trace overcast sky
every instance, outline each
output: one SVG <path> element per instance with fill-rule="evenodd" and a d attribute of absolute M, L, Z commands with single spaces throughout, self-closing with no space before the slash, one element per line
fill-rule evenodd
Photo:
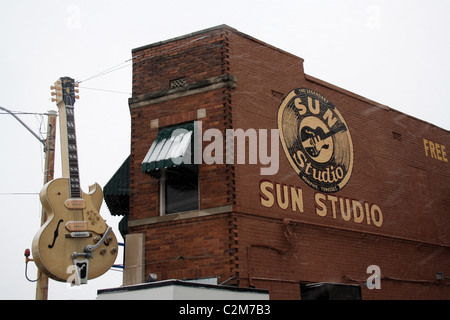
<path fill-rule="evenodd" d="M 450 0 L 413 1 L 409 0 L 369 1 L 356 0 L 234 1 L 193 0 L 189 1 L 30 1 L 19 0 L 0 2 L 0 106 L 15 111 L 42 113 L 58 108 L 50 100 L 50 85 L 61 76 L 68 76 L 83 81 L 75 108 L 82 189 L 87 191 L 90 184 L 97 182 L 103 187 L 130 153 L 130 120 L 127 100 L 131 91 L 131 65 L 127 62 L 134 48 L 215 26 L 224 24 L 305 59 L 304 66 L 306 73 L 445 129 L 450 130 L 450 64 L 448 59 L 450 55 Z M 28 282 L 24 276 L 24 249 L 31 247 L 32 240 L 39 227 L 41 209 L 38 194 L 42 187 L 44 158 L 42 144 L 9 115 L 0 113 L 0 200 L 1 206 L 0 241 L 0 299 L 35 299 L 35 283 Z M 80 288 L 71 288 L 64 284 L 50 280 L 49 299 L 94 299 L 98 289 L 116 287 L 122 285 L 122 272 L 110 271 L 103 276 Z M 47 117 L 35 115 L 18 115 L 35 131 L 45 135 Z M 123 241 L 117 229 L 118 218 L 112 217 L 104 203 L 101 214 L 114 229 L 119 241 Z M 60 151 L 58 142 L 54 177 L 61 177 Z M 113 72 L 86 80 L 115 66 L 123 67 Z M 30 262 L 29 277 L 36 278 L 36 267 Z M 122 263 L 122 250 L 116 263 Z"/>

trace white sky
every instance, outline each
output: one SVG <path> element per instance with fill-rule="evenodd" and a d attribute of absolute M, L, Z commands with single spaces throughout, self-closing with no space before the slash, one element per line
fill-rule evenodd
<path fill-rule="evenodd" d="M 446 0 L 393 0 L 383 1 L 331 0 L 255 1 L 243 0 L 215 1 L 211 0 L 171 1 L 2 1 L 0 7 L 0 106 L 14 111 L 41 112 L 58 109 L 50 100 L 50 86 L 61 75 L 83 80 L 131 59 L 131 49 L 222 24 L 226 24 L 238 30 L 305 59 L 306 73 L 445 129 L 450 130 L 450 64 L 448 59 L 450 55 L 450 2 Z M 35 283 L 28 282 L 24 276 L 24 249 L 30 247 L 39 225 L 41 207 L 38 196 L 43 180 L 43 153 L 41 144 L 10 115 L 0 114 L 0 216 L 0 260 L 0 299 L 35 299 Z M 130 144 L 130 120 L 127 100 L 130 95 L 87 89 L 86 87 L 125 92 L 131 92 L 131 65 L 83 83 L 80 90 L 81 99 L 75 105 L 82 188 L 87 191 L 88 185 L 97 182 L 103 187 L 129 154 Z M 70 288 L 65 284 L 50 281 L 49 299 L 94 299 L 98 289 L 122 285 L 122 272 L 110 271 L 105 275 L 80 288 Z M 46 130 L 46 117 L 19 115 L 36 132 Z M 111 217 L 105 203 L 100 213 L 115 229 L 119 241 L 123 241 L 117 229 L 118 218 Z M 61 170 L 58 143 L 55 176 L 61 177 Z M 36 278 L 36 267 L 30 262 L 29 277 Z M 29 195 L 18 195 L 13 193 L 36 193 Z"/>

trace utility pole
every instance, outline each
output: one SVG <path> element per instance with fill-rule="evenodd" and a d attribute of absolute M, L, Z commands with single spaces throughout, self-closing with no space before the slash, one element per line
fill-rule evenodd
<path fill-rule="evenodd" d="M 55 151 L 56 129 L 56 125 L 57 111 L 48 111 L 48 120 L 46 140 L 44 145 L 45 157 L 44 181 L 44 185 L 49 181 L 53 180 L 54 176 L 54 165 Z M 38 280 L 36 284 L 36 300 L 47 300 L 48 296 L 48 276 L 40 270 L 38 270 Z M 46 213 L 42 206 L 41 219 L 41 226 L 45 223 L 47 218 Z"/>
<path fill-rule="evenodd" d="M 55 151 L 56 129 L 56 125 L 57 111 L 48 111 L 47 115 L 48 117 L 47 134 L 46 139 L 42 139 L 19 118 L 13 112 L 1 106 L 0 109 L 5 111 L 11 115 L 37 139 L 42 143 L 44 147 L 45 157 L 44 184 L 54 179 L 54 163 Z M 48 294 L 48 277 L 42 271 L 38 270 L 38 278 L 36 288 L 36 300 L 47 300 Z M 46 214 L 44 208 L 42 208 L 41 217 L 41 226 L 46 222 Z M 32 260 L 27 257 L 27 262 Z"/>

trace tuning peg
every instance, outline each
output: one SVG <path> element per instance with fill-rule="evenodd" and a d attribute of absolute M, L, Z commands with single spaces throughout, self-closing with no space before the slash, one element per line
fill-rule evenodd
<path fill-rule="evenodd" d="M 63 94 L 62 93 L 62 84 L 61 80 L 56 80 L 58 81 L 55 81 L 54 85 L 50 86 L 50 89 L 55 91 L 50 92 L 52 93 L 50 94 L 55 97 L 51 99 L 52 102 L 56 102 L 58 103 L 63 100 L 62 99 Z"/>

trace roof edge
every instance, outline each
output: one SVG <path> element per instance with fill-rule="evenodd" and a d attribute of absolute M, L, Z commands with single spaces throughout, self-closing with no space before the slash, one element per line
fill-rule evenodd
<path fill-rule="evenodd" d="M 330 89 L 346 95 L 350 97 L 371 105 L 386 111 L 391 112 L 395 112 L 406 116 L 417 121 L 421 122 L 446 132 L 450 132 L 450 130 L 448 130 L 428 121 L 421 119 L 404 112 L 380 103 L 362 96 L 358 94 L 338 86 L 305 73 L 306 80 L 320 85 L 326 87 Z"/>
<path fill-rule="evenodd" d="M 198 36 L 212 31 L 221 30 L 227 30 L 257 43 L 277 51 L 284 54 L 289 55 L 298 59 L 302 59 L 300 60 L 304 63 L 304 59 L 296 55 L 274 46 L 240 31 L 225 24 L 221 24 L 216 26 L 197 31 L 180 36 L 161 41 L 146 45 L 142 46 L 132 49 L 132 53 L 133 53 L 147 49 L 187 38 L 192 37 Z"/>
<path fill-rule="evenodd" d="M 220 30 L 227 29 L 234 32 L 238 32 L 237 30 L 225 24 L 221 24 L 216 26 L 197 31 L 180 36 L 157 42 L 142 46 L 132 49 L 132 53 L 143 50 L 153 47 L 159 46 L 164 44 L 180 40 L 185 38 L 197 36 L 206 33 L 217 30 Z"/>

